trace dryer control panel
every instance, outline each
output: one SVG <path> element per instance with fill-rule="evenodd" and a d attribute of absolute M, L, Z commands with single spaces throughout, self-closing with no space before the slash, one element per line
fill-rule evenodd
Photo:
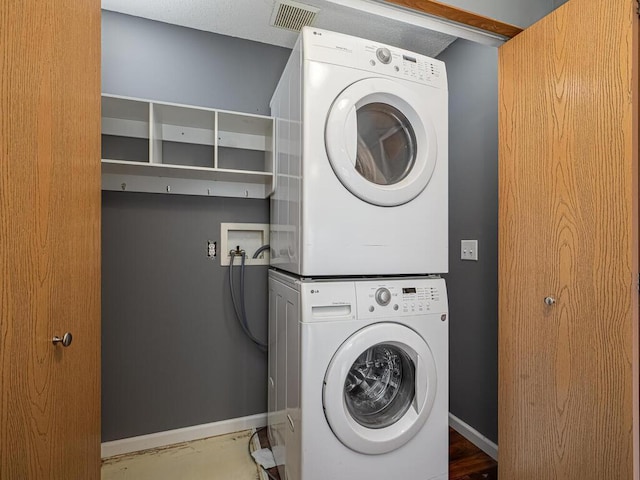
<path fill-rule="evenodd" d="M 389 280 L 385 279 L 356 282 L 357 314 L 358 318 L 372 318 L 430 314 L 448 311 L 446 287 L 443 278 L 408 278 L 407 279 Z"/>
<path fill-rule="evenodd" d="M 446 71 L 444 62 L 426 56 L 376 42 L 333 32 L 326 31 L 306 26 L 302 31 L 304 45 L 304 60 L 308 60 L 341 65 L 416 82 L 447 90 Z"/>

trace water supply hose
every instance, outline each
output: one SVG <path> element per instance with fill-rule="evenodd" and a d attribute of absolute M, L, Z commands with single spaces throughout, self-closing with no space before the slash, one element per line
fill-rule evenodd
<path fill-rule="evenodd" d="M 263 245 L 255 251 L 252 257 L 253 259 L 257 259 L 260 254 L 265 251 L 271 248 L 269 244 L 264 244 L 266 245 Z"/>
<path fill-rule="evenodd" d="M 229 281 L 232 301 L 236 318 L 246 336 L 262 351 L 266 353 L 268 345 L 260 340 L 252 334 L 248 324 L 245 305 L 244 272 L 246 253 L 242 250 L 234 251 L 233 249 L 230 253 L 229 276 Z M 233 277 L 234 263 L 236 256 L 241 256 L 240 297 L 239 301 L 236 296 Z"/>

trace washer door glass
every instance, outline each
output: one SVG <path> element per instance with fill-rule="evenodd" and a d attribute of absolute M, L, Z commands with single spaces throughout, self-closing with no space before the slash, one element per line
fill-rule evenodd
<path fill-rule="evenodd" d="M 415 392 L 415 366 L 408 354 L 399 347 L 384 343 L 373 346 L 361 354 L 351 367 L 344 385 L 345 404 L 350 414 L 359 424 L 369 428 L 384 428 L 395 423 L 402 418 L 411 405 Z"/>
<path fill-rule="evenodd" d="M 367 454 L 379 454 L 392 451 L 402 446 L 418 433 L 431 413 L 436 398 L 437 380 L 435 361 L 428 345 L 422 337 L 406 326 L 390 322 L 383 322 L 370 325 L 356 332 L 343 343 L 334 355 L 326 371 L 323 386 L 323 404 L 325 416 L 332 431 L 343 444 L 355 451 Z"/>
<path fill-rule="evenodd" d="M 404 114 L 396 108 L 388 104 L 375 102 L 363 105 L 356 110 L 357 122 L 357 146 L 355 170 L 367 180 L 378 185 L 393 185 L 404 179 L 413 168 L 416 158 L 416 139 L 412 126 Z"/>
<path fill-rule="evenodd" d="M 367 78 L 351 84 L 339 94 L 329 110 L 325 130 L 325 147 L 331 167 L 340 181 L 353 195 L 373 205 L 386 206 L 397 206 L 413 200 L 427 187 L 435 168 L 437 156 L 437 144 L 435 130 L 424 100 L 416 90 L 406 87 L 403 83 L 381 78 Z"/>

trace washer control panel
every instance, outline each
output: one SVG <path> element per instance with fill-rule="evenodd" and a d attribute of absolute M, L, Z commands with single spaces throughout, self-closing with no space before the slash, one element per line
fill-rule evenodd
<path fill-rule="evenodd" d="M 357 281 L 356 286 L 358 317 L 371 318 L 400 316 L 447 312 L 447 298 L 445 282 L 440 278 L 406 278 L 408 279 Z"/>

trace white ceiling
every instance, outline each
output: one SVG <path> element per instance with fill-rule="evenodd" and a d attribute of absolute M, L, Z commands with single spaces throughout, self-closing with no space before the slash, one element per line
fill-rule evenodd
<path fill-rule="evenodd" d="M 291 48 L 297 37 L 297 33 L 269 25 L 276 0 L 102 0 L 102 8 L 108 10 L 205 31 Z M 316 27 L 361 37 L 434 57 L 447 47 L 457 37 L 440 32 L 452 32 L 452 28 L 427 16 L 411 13 L 377 1 L 369 0 L 301 0 L 304 4 L 321 9 L 312 24 Z"/>

